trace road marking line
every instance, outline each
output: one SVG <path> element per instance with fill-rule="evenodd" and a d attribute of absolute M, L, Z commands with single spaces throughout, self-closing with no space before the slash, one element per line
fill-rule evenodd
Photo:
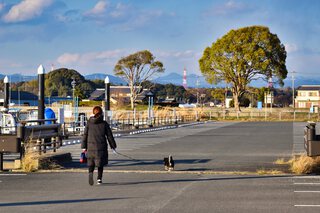
<path fill-rule="evenodd" d="M 320 185 L 320 183 L 293 183 L 296 185 Z"/>
<path fill-rule="evenodd" d="M 293 191 L 296 193 L 320 193 L 320 191 Z"/>
<path fill-rule="evenodd" d="M 0 174 L 0 176 L 24 176 L 28 174 L 26 174 Z"/>
<path fill-rule="evenodd" d="M 320 176 L 295 176 L 292 178 L 299 179 L 319 179 L 320 177 Z"/>
<path fill-rule="evenodd" d="M 320 207 L 320 205 L 293 205 L 296 207 Z"/>

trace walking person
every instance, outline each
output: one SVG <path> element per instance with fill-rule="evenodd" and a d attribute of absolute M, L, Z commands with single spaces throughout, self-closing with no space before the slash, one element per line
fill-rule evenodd
<path fill-rule="evenodd" d="M 93 115 L 87 123 L 82 140 L 81 148 L 85 151 L 87 151 L 87 162 L 89 173 L 89 184 L 93 185 L 94 181 L 93 180 L 93 173 L 96 166 L 98 170 L 97 183 L 98 185 L 102 184 L 103 167 L 108 164 L 108 150 L 107 139 L 111 148 L 115 151 L 117 146 L 112 133 L 111 129 L 109 125 L 103 118 L 103 112 L 100 106 L 93 107 Z"/>

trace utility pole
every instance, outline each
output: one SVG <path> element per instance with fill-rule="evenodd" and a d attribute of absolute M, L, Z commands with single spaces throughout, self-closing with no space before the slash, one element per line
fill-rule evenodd
<path fill-rule="evenodd" d="M 295 78 L 295 73 L 297 72 L 293 71 L 291 72 L 292 74 L 292 103 L 294 111 L 295 109 L 295 89 L 294 86 L 295 88 L 294 84 Z"/>
<path fill-rule="evenodd" d="M 73 79 L 71 83 L 72 89 L 73 105 L 74 123 L 75 122 L 77 121 L 76 112 L 76 103 L 75 90 L 76 82 L 74 76 Z"/>
<path fill-rule="evenodd" d="M 197 106 L 199 103 L 199 88 L 200 82 L 199 81 L 199 77 L 197 77 L 196 85 L 197 91 Z"/>

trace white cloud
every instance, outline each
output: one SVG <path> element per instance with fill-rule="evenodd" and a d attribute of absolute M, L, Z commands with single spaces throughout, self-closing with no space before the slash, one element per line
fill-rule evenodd
<path fill-rule="evenodd" d="M 2 3 L 0 3 L 0 13 L 2 11 L 5 5 Z"/>
<path fill-rule="evenodd" d="M 214 8 L 213 9 L 206 12 L 205 14 L 208 15 L 226 15 L 238 13 L 250 12 L 252 10 L 252 6 L 239 2 L 233 1 L 231 0 L 222 5 L 219 5 Z"/>
<path fill-rule="evenodd" d="M 12 23 L 21 22 L 25 21 L 30 20 L 41 15 L 44 9 L 52 4 L 53 0 L 24 0 L 21 2 L 13 6 L 6 15 L 3 16 L 3 20 L 8 23 Z"/>
<path fill-rule="evenodd" d="M 65 53 L 60 56 L 57 58 L 57 62 L 62 65 L 75 65 L 73 64 L 89 65 L 95 63 L 110 64 L 114 65 L 121 57 L 125 56 L 130 53 L 129 52 L 125 50 L 118 49 L 114 50 L 110 50 L 98 52 L 91 52 L 79 54 L 80 53 Z"/>
<path fill-rule="evenodd" d="M 104 15 L 107 9 L 108 5 L 109 5 L 107 1 L 100 1 L 94 6 L 95 7 L 85 13 L 86 16 L 99 16 Z"/>
<path fill-rule="evenodd" d="M 129 6 L 121 3 L 118 3 L 114 9 L 114 10 L 110 12 L 110 16 L 113 18 L 119 18 L 123 17 L 127 14 L 129 9 L 130 9 Z"/>
<path fill-rule="evenodd" d="M 129 31 L 149 26 L 155 23 L 159 18 L 173 17 L 176 15 L 173 13 L 166 13 L 160 10 L 144 10 L 136 7 L 136 6 L 129 4 L 119 3 L 115 4 L 111 2 L 105 1 L 99 1 L 93 8 L 83 13 L 84 20 L 89 21 L 93 21 L 100 25 L 107 25 L 114 26 L 117 30 L 122 31 Z"/>
<path fill-rule="evenodd" d="M 168 58 L 187 59 L 193 58 L 197 58 L 199 54 L 196 52 L 192 50 L 187 50 L 183 51 L 161 51 L 155 52 L 155 56 L 157 57 Z"/>
<path fill-rule="evenodd" d="M 71 64 L 76 62 L 80 59 L 80 55 L 78 54 L 65 53 L 63 54 L 62 55 L 58 57 L 57 62 L 63 65 L 66 65 Z"/>
<path fill-rule="evenodd" d="M 0 59 L 0 66 L 1 66 L 3 70 L 15 68 L 21 68 L 24 66 L 21 63 L 7 59 Z"/>
<path fill-rule="evenodd" d="M 286 43 L 288 44 L 284 44 L 285 46 L 285 50 L 286 48 L 287 53 L 292 53 L 297 51 L 298 49 L 297 45 L 296 44 L 292 44 Z"/>
<path fill-rule="evenodd" d="M 120 49 L 115 49 L 113 50 L 97 51 L 93 52 L 77 53 L 63 53 L 56 59 L 56 63 L 62 66 L 67 67 L 72 67 L 81 70 L 96 70 L 113 69 L 118 60 L 131 54 L 138 50 Z M 191 62 L 198 60 L 200 53 L 193 50 L 176 51 L 172 51 L 150 50 L 153 54 L 157 60 L 162 61 L 165 65 L 177 64 L 177 61 L 182 64 L 187 65 L 191 69 L 191 66 L 188 65 Z"/>

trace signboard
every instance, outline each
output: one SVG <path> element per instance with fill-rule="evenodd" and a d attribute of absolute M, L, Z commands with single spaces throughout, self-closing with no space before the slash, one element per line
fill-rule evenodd
<path fill-rule="evenodd" d="M 273 92 L 272 92 L 267 93 L 266 91 L 264 98 L 264 103 L 268 104 L 272 104 L 274 101 L 274 97 Z"/>
<path fill-rule="evenodd" d="M 262 108 L 262 103 L 263 102 L 259 101 L 257 103 L 257 108 L 261 110 Z"/>

